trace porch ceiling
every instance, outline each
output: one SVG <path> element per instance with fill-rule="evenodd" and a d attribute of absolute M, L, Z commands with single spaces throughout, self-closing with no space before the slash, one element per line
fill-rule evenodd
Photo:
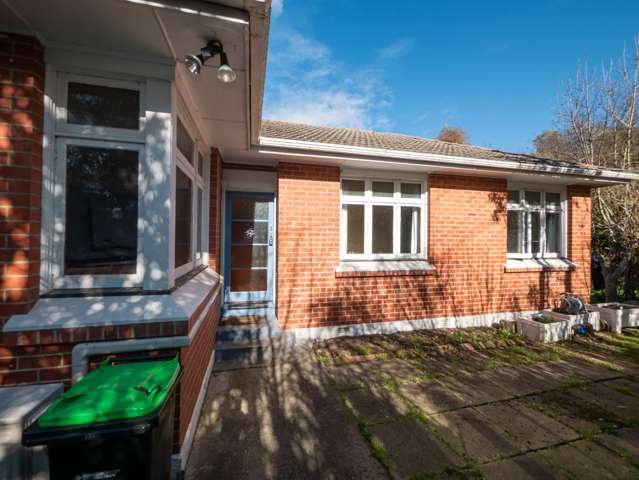
<path fill-rule="evenodd" d="M 0 31 L 35 35 L 45 46 L 106 54 L 158 64 L 173 65 L 177 63 L 197 112 L 193 112 L 208 143 L 227 149 L 240 150 L 248 148 L 251 132 L 258 134 L 268 26 L 268 3 L 251 0 L 215 3 L 200 1 L 166 0 L 103 0 L 99 1 L 73 0 L 47 0 L 44 8 L 42 0 L 1 0 L 0 5 Z M 187 74 L 181 61 L 186 53 L 197 53 L 209 38 L 216 38 L 222 42 L 228 55 L 230 64 L 238 75 L 237 81 L 229 85 L 222 84 L 216 79 L 217 58 L 197 77 Z"/>

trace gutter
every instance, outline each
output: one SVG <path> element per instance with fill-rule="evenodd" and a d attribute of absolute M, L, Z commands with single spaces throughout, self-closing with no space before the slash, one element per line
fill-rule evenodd
<path fill-rule="evenodd" d="M 282 154 L 291 154 L 295 151 L 316 156 L 322 158 L 324 153 L 357 155 L 363 157 L 375 157 L 385 159 L 399 159 L 418 164 L 429 164 L 435 166 L 460 166 L 507 171 L 526 171 L 539 173 L 573 175 L 608 181 L 622 182 L 639 181 L 639 173 L 625 172 L 611 170 L 573 166 L 554 166 L 507 160 L 495 160 L 424 153 L 353 146 L 291 140 L 266 137 L 260 137 L 257 148 L 261 153 Z M 260 150 L 260 147 L 269 147 L 288 150 L 283 152 Z"/>

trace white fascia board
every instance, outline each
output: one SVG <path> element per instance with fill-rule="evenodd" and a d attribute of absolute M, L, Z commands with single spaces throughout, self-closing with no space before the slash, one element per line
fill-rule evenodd
<path fill-rule="evenodd" d="M 153 8 L 160 8 L 173 10 L 181 13 L 208 17 L 232 23 L 249 26 L 249 20 L 248 12 L 235 8 L 193 0 L 120 0 L 128 3 L 132 3 Z"/>
<path fill-rule="evenodd" d="M 287 149 L 301 151 L 308 153 L 333 153 L 400 159 L 444 165 L 459 166 L 508 171 L 528 171 L 534 173 L 544 173 L 583 176 L 604 181 L 610 181 L 622 183 L 639 180 L 639 174 L 601 169 L 563 166 L 558 167 L 530 164 L 515 161 L 482 159 L 469 157 L 463 157 L 384 149 L 291 140 L 280 139 L 265 137 L 259 137 L 259 147 L 266 147 Z"/>

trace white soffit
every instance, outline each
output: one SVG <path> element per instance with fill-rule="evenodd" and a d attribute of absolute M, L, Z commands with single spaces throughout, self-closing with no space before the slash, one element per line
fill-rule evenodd
<path fill-rule="evenodd" d="M 248 100 L 251 93 L 249 86 L 249 41 L 253 41 L 258 50 L 266 40 L 265 36 L 250 40 L 248 12 L 210 2 L 191 0 L 47 0 L 44 7 L 42 0 L 0 0 L 0 31 L 4 31 L 34 35 L 48 48 L 76 51 L 96 56 L 105 55 L 139 61 L 148 64 L 177 65 L 185 73 L 182 77 L 194 110 L 193 115 L 199 118 L 207 144 L 234 149 L 247 149 L 249 141 L 248 125 L 250 111 Z M 231 85 L 222 84 L 216 77 L 219 58 L 213 58 L 198 77 L 187 74 L 181 62 L 186 54 L 196 54 L 212 37 L 221 41 L 229 58 L 229 63 L 239 76 Z M 242 5 L 247 2 L 224 2 L 228 5 L 238 4 Z"/>

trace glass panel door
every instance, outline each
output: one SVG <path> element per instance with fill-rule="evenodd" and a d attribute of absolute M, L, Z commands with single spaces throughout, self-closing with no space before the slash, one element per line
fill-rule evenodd
<path fill-rule="evenodd" d="M 269 194 L 263 194 L 232 192 L 227 192 L 226 205 L 226 239 L 225 258 L 226 302 L 257 301 L 268 301 L 272 299 L 273 233 L 273 196 Z"/>

